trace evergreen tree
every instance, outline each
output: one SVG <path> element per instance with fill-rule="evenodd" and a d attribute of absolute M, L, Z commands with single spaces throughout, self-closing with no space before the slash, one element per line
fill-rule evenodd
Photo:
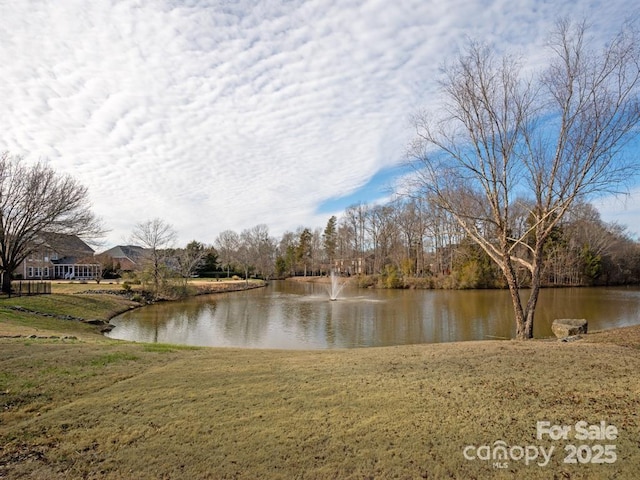
<path fill-rule="evenodd" d="M 337 247 L 337 220 L 336 216 L 332 216 L 328 221 L 323 233 L 323 246 L 328 262 L 332 269 Z"/>

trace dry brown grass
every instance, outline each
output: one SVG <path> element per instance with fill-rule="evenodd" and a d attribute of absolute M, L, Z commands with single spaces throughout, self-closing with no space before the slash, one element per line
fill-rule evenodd
<path fill-rule="evenodd" d="M 640 327 L 636 326 L 632 327 L 625 327 L 616 329 L 594 332 L 586 336 L 585 340 L 591 343 L 613 343 L 621 346 L 638 349 L 640 348 Z"/>
<path fill-rule="evenodd" d="M 333 351 L 272 351 L 221 349 L 195 349 L 111 342 L 101 344 L 77 341 L 6 339 L 0 341 L 0 442 L 4 445 L 0 458 L 0 478 L 284 478 L 636 478 L 640 467 L 640 383 L 639 328 L 604 333 L 573 343 L 544 342 L 476 342 Z M 620 430 L 615 443 L 618 460 L 612 465 L 563 465 L 565 441 L 535 440 L 538 419 L 569 426 L 580 420 L 613 424 Z M 464 446 L 492 444 L 500 439 L 511 445 L 557 446 L 550 465 L 543 467 L 511 461 L 506 469 L 494 468 L 490 462 L 463 458 Z"/>
<path fill-rule="evenodd" d="M 10 310 L 13 300 L 0 302 L 0 332 L 78 337 L 73 339 L 0 339 L 0 478 L 54 479 L 59 478 L 436 478 L 636 478 L 640 467 L 640 381 L 640 326 L 600 332 L 574 343 L 493 341 L 332 351 L 277 351 L 181 348 L 176 346 L 135 344 L 105 339 L 85 324 Z M 582 420 L 595 424 L 605 420 L 620 430 L 615 442 L 617 461 L 611 465 L 563 464 L 567 443 L 597 444 L 602 442 L 536 440 L 536 422 L 544 420 L 568 426 Z M 70 311 L 95 318 L 107 318 L 115 308 L 128 308 L 127 301 L 114 295 L 76 294 L 90 284 L 63 285 L 56 295 L 21 300 L 37 311 Z M 464 459 L 463 450 L 467 445 L 491 445 L 501 440 L 512 446 L 540 445 L 556 447 L 550 464 L 544 467 L 511 460 L 506 468 L 494 468 L 492 462 Z"/>
<path fill-rule="evenodd" d="M 81 292 L 112 290 L 122 290 L 124 281 L 120 280 L 102 280 L 99 284 L 94 281 L 89 282 L 56 280 L 51 282 L 51 289 L 53 294 L 75 294 Z M 133 285 L 134 289 L 139 286 Z"/>
<path fill-rule="evenodd" d="M 125 283 L 129 285 L 133 291 L 140 290 L 144 287 L 119 279 L 117 280 L 102 280 L 99 284 L 95 282 L 67 281 L 60 280 L 52 281 L 52 293 L 57 294 L 70 294 L 85 293 L 93 291 L 107 291 L 111 290 L 115 291 L 122 290 Z M 245 285 L 245 280 L 217 279 L 198 278 L 188 279 L 188 285 L 195 287 L 197 289 L 202 289 L 215 291 L 217 290 L 224 291 Z M 260 285 L 264 283 L 259 280 L 249 280 L 249 284 Z"/>

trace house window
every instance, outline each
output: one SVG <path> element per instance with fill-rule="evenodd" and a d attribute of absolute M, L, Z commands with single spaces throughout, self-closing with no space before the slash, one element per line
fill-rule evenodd
<path fill-rule="evenodd" d="M 42 273 L 42 269 L 39 267 L 28 267 L 28 277 L 33 278 L 37 277 L 41 277 Z"/>

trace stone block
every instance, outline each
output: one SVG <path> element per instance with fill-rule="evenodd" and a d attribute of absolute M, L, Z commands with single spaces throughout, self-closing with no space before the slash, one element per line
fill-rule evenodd
<path fill-rule="evenodd" d="M 552 330 L 558 339 L 587 333 L 588 323 L 586 319 L 555 319 L 552 324 Z"/>

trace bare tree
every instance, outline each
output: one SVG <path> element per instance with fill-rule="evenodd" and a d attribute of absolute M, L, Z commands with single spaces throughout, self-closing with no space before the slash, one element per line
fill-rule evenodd
<path fill-rule="evenodd" d="M 241 243 L 245 246 L 247 257 L 247 265 L 255 268 L 257 273 L 267 280 L 272 275 L 275 259 L 275 242 L 269 235 L 268 225 L 260 224 L 242 232 L 241 237 Z"/>
<path fill-rule="evenodd" d="M 239 234 L 231 230 L 227 230 L 220 233 L 215 242 L 222 262 L 227 265 L 227 270 L 233 265 L 243 270 L 246 283 L 248 284 L 249 275 L 252 270 L 257 268 L 260 274 L 268 278 L 272 273 L 275 262 L 275 241 L 269 235 L 267 225 L 261 224 L 252 228 L 244 230 Z"/>
<path fill-rule="evenodd" d="M 419 204 L 421 199 L 412 199 L 412 200 L 396 204 L 397 208 L 395 212 L 395 222 L 400 233 L 403 239 L 404 252 L 401 262 L 401 268 L 406 276 L 417 275 L 419 261 L 422 257 L 422 242 L 426 228 L 425 222 Z"/>
<path fill-rule="evenodd" d="M 240 240 L 239 235 L 234 231 L 230 230 L 226 230 L 221 232 L 216 239 L 215 244 L 219 253 L 221 262 L 227 267 L 227 276 L 229 276 L 230 270 L 236 259 L 236 254 L 240 246 Z"/>
<path fill-rule="evenodd" d="M 248 286 L 249 272 L 263 265 L 261 259 L 264 253 L 265 258 L 269 256 L 270 244 L 270 240 L 268 234 L 268 227 L 263 224 L 251 228 L 243 230 L 238 237 L 239 243 L 234 255 L 235 260 L 244 271 L 245 282 Z"/>
<path fill-rule="evenodd" d="M 176 263 L 176 268 L 183 281 L 183 286 L 186 286 L 188 278 L 194 275 L 196 271 L 203 263 L 208 251 L 206 247 L 201 243 L 194 240 L 187 244 L 185 248 L 176 250 L 173 255 Z"/>
<path fill-rule="evenodd" d="M 138 243 L 147 250 L 147 267 L 153 282 L 155 295 L 159 294 L 161 285 L 166 278 L 165 272 L 169 271 L 165 261 L 167 257 L 166 250 L 171 247 L 176 238 L 176 233 L 172 226 L 157 218 L 139 223 L 135 226 L 132 234 L 132 238 L 134 242 Z"/>
<path fill-rule="evenodd" d="M 510 289 L 518 339 L 532 338 L 534 317 L 540 287 L 545 241 L 573 203 L 597 194 L 617 191 L 632 171 L 622 149 L 636 134 L 640 118 L 640 57 L 637 36 L 630 28 L 624 29 L 598 53 L 587 46 L 586 25 L 559 21 L 549 41 L 552 58 L 548 68 L 539 78 L 525 79 L 518 62 L 508 56 L 498 60 L 488 48 L 472 42 L 454 64 L 446 67 L 442 87 L 447 100 L 442 118 L 435 120 L 423 115 L 414 118 L 418 136 L 411 149 L 417 185 L 441 208 L 452 215 L 464 230 L 499 266 Z M 521 235 L 514 235 L 518 205 L 528 206 L 528 229 Z M 519 269 L 529 272 L 530 293 L 526 302 L 521 301 Z"/>
<path fill-rule="evenodd" d="M 372 273 L 376 274 L 382 271 L 384 257 L 385 255 L 385 239 L 384 235 L 385 231 L 385 207 L 379 205 L 375 205 L 370 210 L 367 220 L 366 230 L 371 239 L 372 249 Z"/>
<path fill-rule="evenodd" d="M 22 261 L 42 246 L 43 234 L 48 233 L 72 234 L 82 237 L 98 237 L 104 233 L 99 221 L 90 210 L 87 189 L 70 176 L 60 175 L 42 161 L 28 166 L 21 157 L 4 152 L 0 156 L 0 270 L 2 274 L 2 291 L 9 293 L 11 289 L 12 274 Z"/>

